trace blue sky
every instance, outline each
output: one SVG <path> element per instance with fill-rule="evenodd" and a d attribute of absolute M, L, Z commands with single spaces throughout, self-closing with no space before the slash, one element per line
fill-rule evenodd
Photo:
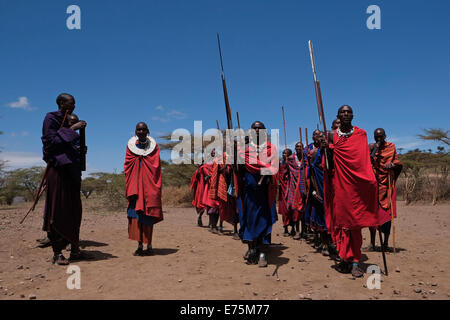
<path fill-rule="evenodd" d="M 214 0 L 168 1 L 138 0 L 130 1 L 70 0 L 24 1 L 0 0 L 0 131 L 0 158 L 9 160 L 10 168 L 41 164 L 41 132 L 43 118 L 47 112 L 56 110 L 55 97 L 63 91 L 75 95 L 77 103 L 76 113 L 87 122 L 88 171 L 122 171 L 126 143 L 134 131 L 137 121 L 147 122 L 154 137 L 181 127 L 193 131 L 193 120 L 203 120 L 203 128 L 215 127 L 216 118 L 223 127 L 226 122 L 216 37 L 216 32 L 220 32 L 228 91 L 233 113 L 239 112 L 242 126 L 248 127 L 253 120 L 261 120 L 270 128 L 282 128 L 281 104 L 285 106 L 287 121 L 287 138 L 290 145 L 298 139 L 298 126 L 313 130 L 318 122 L 311 67 L 307 45 L 309 38 L 314 42 L 318 77 L 321 82 L 327 126 L 331 124 L 340 105 L 349 103 L 354 109 L 354 124 L 366 130 L 371 138 L 374 128 L 385 127 L 389 139 L 404 148 L 436 149 L 437 144 L 420 141 L 414 136 L 424 128 L 437 127 L 448 129 L 450 92 L 449 1 L 363 1 L 263 1 L 259 0 L 223 1 Z M 66 26 L 66 7 L 76 3 L 81 9 L 81 30 L 68 30 Z M 373 3 L 381 7 L 381 30 L 370 30 L 366 28 L 367 7 Z"/>

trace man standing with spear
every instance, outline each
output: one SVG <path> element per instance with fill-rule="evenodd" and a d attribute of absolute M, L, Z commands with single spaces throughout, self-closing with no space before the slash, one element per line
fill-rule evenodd
<path fill-rule="evenodd" d="M 43 134 L 42 138 L 44 159 L 47 163 L 47 167 L 44 179 L 45 179 L 47 192 L 44 213 L 44 221 L 43 230 L 47 232 L 54 252 L 53 263 L 61 265 L 67 265 L 71 261 L 86 259 L 90 258 L 87 254 L 79 250 L 79 239 L 82 211 L 80 195 L 82 160 L 80 153 L 73 148 L 72 143 L 80 137 L 76 130 L 83 129 L 87 126 L 86 121 L 79 121 L 70 127 L 65 127 L 66 116 L 72 113 L 75 108 L 75 98 L 69 94 L 60 94 L 56 100 L 59 110 L 55 112 L 51 112 L 46 115 L 43 125 Z M 62 251 L 70 242 L 71 252 L 69 261 L 62 255 Z M 85 152 L 85 148 L 81 145 L 81 153 Z"/>
<path fill-rule="evenodd" d="M 321 141 L 321 145 L 324 155 L 324 188 L 326 219 L 327 229 L 331 234 L 337 248 L 341 261 L 336 267 L 337 272 L 350 273 L 355 277 L 362 277 L 365 273 L 358 267 L 361 257 L 362 235 L 361 230 L 365 227 L 378 227 L 389 220 L 389 216 L 381 214 L 378 208 L 377 193 L 377 182 L 371 164 L 366 131 L 352 125 L 353 111 L 350 106 L 344 105 L 339 108 L 337 115 L 341 122 L 340 128 L 336 130 L 332 136 L 327 136 L 320 86 L 317 80 L 312 43 L 309 40 L 309 47 L 314 78 L 319 117 L 325 137 Z M 387 273 L 385 256 L 383 250 L 383 260 L 385 267 L 385 273 Z"/>

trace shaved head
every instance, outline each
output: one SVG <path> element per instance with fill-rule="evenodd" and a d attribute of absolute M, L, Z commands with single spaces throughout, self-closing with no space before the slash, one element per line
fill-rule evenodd
<path fill-rule="evenodd" d="M 338 115 L 339 117 L 339 113 L 346 107 L 350 109 L 349 110 L 353 113 L 353 112 L 352 108 L 348 105 L 342 105 L 338 110 L 337 116 Z"/>
<path fill-rule="evenodd" d="M 56 102 L 59 107 L 61 107 L 63 104 L 64 103 L 72 99 L 74 100 L 74 97 L 71 95 L 67 93 L 63 93 L 57 96 L 59 97 L 56 98 Z"/>
<path fill-rule="evenodd" d="M 258 127 L 260 129 L 266 129 L 264 124 L 260 121 L 256 121 L 252 123 L 251 128 L 255 128 Z"/>

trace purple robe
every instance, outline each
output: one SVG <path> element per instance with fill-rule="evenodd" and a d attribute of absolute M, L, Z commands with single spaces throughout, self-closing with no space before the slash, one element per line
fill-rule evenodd
<path fill-rule="evenodd" d="M 81 181 L 80 158 L 80 154 L 73 146 L 79 137 L 78 133 L 71 129 L 66 127 L 61 127 L 64 115 L 61 111 L 49 112 L 44 119 L 42 132 L 43 152 L 43 158 L 47 163 L 46 190 L 47 188 L 44 212 L 44 217 L 43 230 L 49 232 L 55 232 L 68 241 L 74 246 L 78 246 L 82 212 L 80 193 Z"/>
<path fill-rule="evenodd" d="M 80 158 L 80 154 L 71 145 L 79 138 L 79 134 L 75 131 L 66 127 L 60 127 L 65 115 L 60 111 L 48 112 L 44 120 L 42 132 L 43 152 L 43 160 L 53 167 L 58 167 L 69 164 L 79 164 Z"/>

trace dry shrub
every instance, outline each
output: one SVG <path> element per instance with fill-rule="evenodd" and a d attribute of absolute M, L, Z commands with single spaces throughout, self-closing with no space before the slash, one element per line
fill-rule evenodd
<path fill-rule="evenodd" d="M 447 167 L 442 168 L 429 170 L 419 170 L 404 172 L 403 171 L 396 184 L 398 200 L 399 199 L 405 200 L 406 204 L 417 202 L 426 202 L 434 205 L 439 202 L 448 201 L 450 198 L 450 181 Z"/>
<path fill-rule="evenodd" d="M 189 185 L 182 186 L 164 186 L 162 189 L 162 200 L 163 206 L 174 207 L 190 207 L 192 200 L 192 194 Z"/>

